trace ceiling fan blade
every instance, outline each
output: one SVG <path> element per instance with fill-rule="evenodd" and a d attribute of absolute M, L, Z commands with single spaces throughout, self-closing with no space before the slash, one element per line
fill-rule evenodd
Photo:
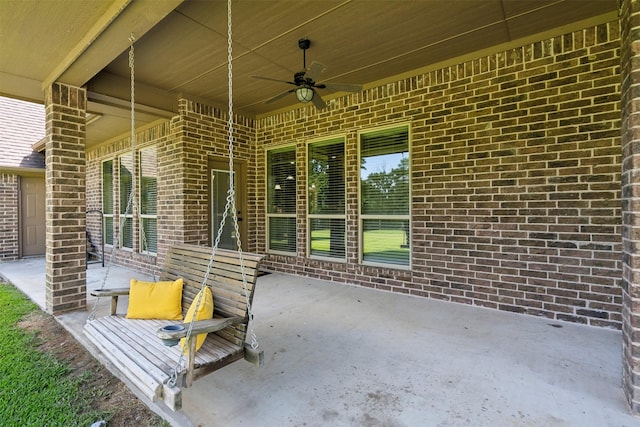
<path fill-rule="evenodd" d="M 268 104 L 276 101 L 295 91 L 295 89 L 291 89 L 291 90 L 286 91 L 279 94 L 265 101 L 265 104 Z"/>
<path fill-rule="evenodd" d="M 315 81 L 320 75 L 324 73 L 327 67 L 324 64 L 314 61 L 306 72 L 305 74 L 305 78 L 308 78 Z"/>
<path fill-rule="evenodd" d="M 296 85 L 295 82 L 281 80 L 267 77 L 257 76 L 250 76 L 253 78 L 264 80 L 279 82 L 289 84 Z"/>
<path fill-rule="evenodd" d="M 362 85 L 353 84 L 339 83 L 323 83 L 315 86 L 321 88 L 326 88 L 330 90 L 350 92 L 360 92 L 362 89 Z"/>
<path fill-rule="evenodd" d="M 311 100 L 317 109 L 323 109 L 327 106 L 325 102 L 318 93 L 318 92 L 314 90 L 314 95 Z"/>

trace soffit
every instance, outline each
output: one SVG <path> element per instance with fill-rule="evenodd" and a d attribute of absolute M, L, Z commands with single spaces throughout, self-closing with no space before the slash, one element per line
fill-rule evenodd
<path fill-rule="evenodd" d="M 464 1 L 375 1 L 298 1 L 294 4 L 289 1 L 235 1 L 233 10 L 234 102 L 238 110 L 250 115 L 260 115 L 295 102 L 293 95 L 273 104 L 264 104 L 266 100 L 290 87 L 285 85 L 253 79 L 252 74 L 291 81 L 294 73 L 302 70 L 302 54 L 296 41 L 304 36 L 312 40 L 311 46 L 307 53 L 307 66 L 315 59 L 328 67 L 321 81 L 355 83 L 364 85 L 450 58 L 457 57 L 607 12 L 616 6 L 615 1 L 516 1 L 502 0 Z M 136 78 L 148 85 L 177 94 L 188 94 L 225 106 L 227 94 L 227 47 L 226 2 L 205 2 L 187 1 L 180 5 L 136 44 Z M 104 69 L 114 75 L 125 77 L 129 72 L 128 52 L 124 52 Z M 330 91 L 322 91 L 323 96 L 331 96 Z"/>
<path fill-rule="evenodd" d="M 401 1 L 233 0 L 233 47 L 234 103 L 236 111 L 251 117 L 298 105 L 293 94 L 267 105 L 264 101 L 292 87 L 282 83 L 253 79 L 253 74 L 288 81 L 302 68 L 302 52 L 296 44 L 304 36 L 312 40 L 306 62 L 319 61 L 328 67 L 319 81 L 353 83 L 367 86 L 443 61 L 462 56 L 471 57 L 476 52 L 548 31 L 571 31 L 573 23 L 584 20 L 615 19 L 617 0 L 441 0 Z M 34 87 L 52 78 L 89 88 L 90 109 L 104 117 L 88 127 L 88 145 L 127 131 L 129 124 L 126 113 L 113 114 L 115 107 L 125 110 L 130 91 L 129 80 L 128 38 L 132 31 L 136 36 L 135 53 L 136 100 L 139 108 L 138 125 L 145 125 L 157 119 L 169 117 L 177 111 L 177 98 L 183 95 L 225 107 L 227 103 L 227 14 L 225 1 L 173 0 L 124 0 L 81 2 L 75 0 L 23 1 L 1 0 L 0 5 L 0 94 L 30 99 L 42 96 Z M 324 89 L 321 93 L 325 99 L 341 95 Z"/>

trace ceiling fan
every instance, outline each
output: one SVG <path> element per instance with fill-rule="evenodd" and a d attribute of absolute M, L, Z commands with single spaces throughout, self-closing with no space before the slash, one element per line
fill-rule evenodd
<path fill-rule="evenodd" d="M 298 100 L 303 103 L 312 102 L 318 109 L 322 109 L 326 107 L 326 103 L 316 90 L 319 89 L 328 89 L 337 91 L 358 92 L 362 90 L 362 86 L 354 84 L 332 83 L 317 83 L 316 79 L 326 70 L 326 66 L 318 62 L 314 61 L 307 70 L 306 65 L 306 51 L 309 47 L 311 43 L 309 39 L 303 38 L 298 41 L 298 46 L 303 52 L 303 66 L 304 70 L 294 74 L 293 81 L 287 81 L 258 76 L 251 76 L 254 78 L 284 83 L 296 86 L 296 88 L 288 90 L 269 99 L 265 103 L 272 103 L 294 92 Z"/>

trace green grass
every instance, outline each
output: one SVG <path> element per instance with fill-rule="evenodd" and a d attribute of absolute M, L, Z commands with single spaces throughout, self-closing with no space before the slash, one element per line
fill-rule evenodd
<path fill-rule="evenodd" d="M 406 242 L 406 237 L 405 232 L 401 229 L 389 229 L 385 230 L 370 230 L 364 232 L 364 257 L 366 261 L 387 263 L 391 260 L 400 265 L 408 265 L 409 261 L 409 248 L 405 246 Z M 311 237 L 311 245 L 312 253 L 318 255 L 330 254 L 330 229 L 319 229 L 313 231 Z"/>
<path fill-rule="evenodd" d="M 82 382 L 89 373 L 74 377 L 69 367 L 61 364 L 53 355 L 36 350 L 38 342 L 35 333 L 23 330 L 16 325 L 24 316 L 38 308 L 12 286 L 0 283 L 0 322 L 4 327 L 0 337 L 0 424 L 4 426 L 88 426 L 98 420 L 106 418 L 106 414 L 93 411 L 90 407 L 90 397 L 78 390 Z"/>
<path fill-rule="evenodd" d="M 387 263 L 393 260 L 393 262 L 402 265 L 409 265 L 409 247 L 402 247 L 405 243 L 405 234 L 403 230 L 399 229 L 388 229 L 386 230 L 369 230 L 364 233 L 363 246 L 363 252 L 364 260 L 374 262 Z"/>
<path fill-rule="evenodd" d="M 330 253 L 330 229 L 325 229 L 313 230 L 311 234 L 311 249 L 314 254 L 318 254 L 322 255 Z"/>

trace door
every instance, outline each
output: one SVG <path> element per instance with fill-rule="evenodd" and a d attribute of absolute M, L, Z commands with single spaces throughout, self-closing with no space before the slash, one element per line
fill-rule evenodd
<path fill-rule="evenodd" d="M 213 246 L 220 229 L 221 222 L 224 214 L 229 186 L 230 177 L 228 160 L 220 158 L 210 159 L 209 165 L 210 187 L 210 244 Z M 234 160 L 234 186 L 239 237 L 242 244 L 242 249 L 246 251 L 246 221 L 244 221 L 246 209 L 245 163 Z M 230 211 L 226 218 L 218 247 L 233 250 L 237 249 L 237 238 L 233 218 Z"/>
<path fill-rule="evenodd" d="M 41 177 L 21 177 L 20 182 L 20 226 L 21 256 L 45 255 L 45 243 L 46 239 L 45 230 L 45 180 Z"/>

